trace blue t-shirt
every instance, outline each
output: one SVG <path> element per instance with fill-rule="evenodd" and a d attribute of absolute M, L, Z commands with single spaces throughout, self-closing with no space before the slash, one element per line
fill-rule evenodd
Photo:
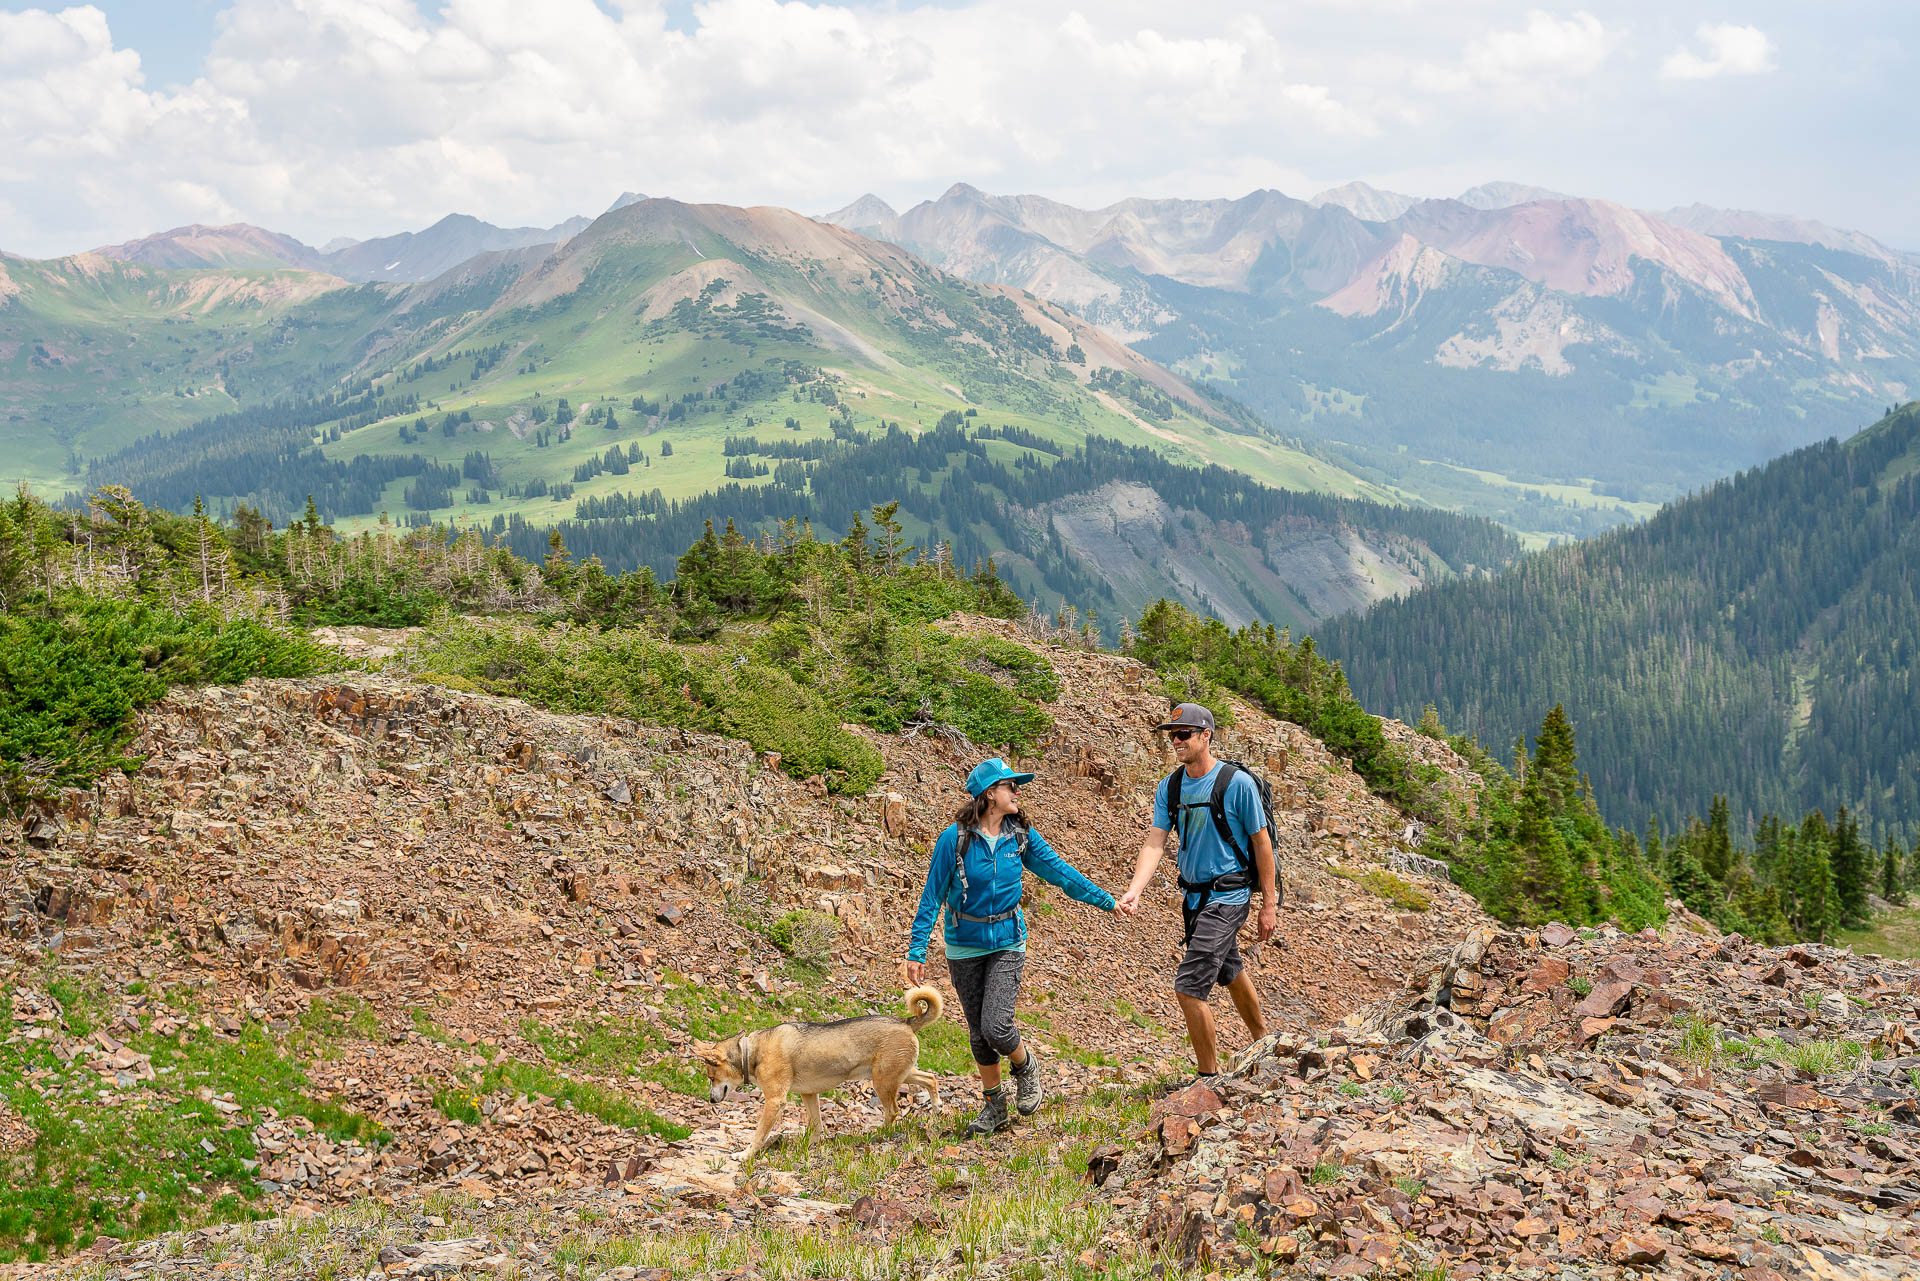
<path fill-rule="evenodd" d="M 1208 806 L 1221 764 L 1217 761 L 1214 768 L 1199 778 L 1180 772 L 1181 816 L 1177 861 L 1181 877 L 1190 882 L 1205 881 L 1236 872 L 1241 866 L 1233 851 L 1221 840 Z M 1254 854 L 1252 835 L 1267 826 L 1256 783 L 1244 770 L 1236 772 L 1223 799 L 1229 828 L 1252 864 Z M 1173 834 L 1173 820 L 1168 811 L 1165 780 L 1156 788 L 1153 827 Z M 1250 902 L 1250 888 L 1215 892 L 1209 902 L 1231 904 Z M 1199 894 L 1191 891 L 1185 897 L 1188 908 L 1198 906 Z"/>

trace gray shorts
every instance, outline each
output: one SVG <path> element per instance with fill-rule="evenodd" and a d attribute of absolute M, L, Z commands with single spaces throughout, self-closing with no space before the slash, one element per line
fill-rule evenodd
<path fill-rule="evenodd" d="M 1177 994 L 1203 1000 L 1209 997 L 1214 986 L 1230 984 L 1242 971 L 1244 964 L 1237 940 L 1238 932 L 1248 917 L 1251 901 L 1231 904 L 1209 902 L 1196 914 L 1192 934 L 1184 957 L 1178 968 L 1174 988 Z"/>

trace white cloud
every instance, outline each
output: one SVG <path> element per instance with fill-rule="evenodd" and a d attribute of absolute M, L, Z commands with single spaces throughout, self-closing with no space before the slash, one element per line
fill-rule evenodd
<path fill-rule="evenodd" d="M 1424 65 L 1415 71 L 1415 81 L 1420 87 L 1439 92 L 1460 93 L 1484 90 L 1517 97 L 1557 97 L 1572 83 L 1590 78 L 1604 66 L 1620 39 L 1589 12 L 1578 11 L 1563 19 L 1540 10 L 1531 10 L 1522 28 L 1491 31 L 1467 45 L 1458 63 L 1447 66 Z"/>
<path fill-rule="evenodd" d="M 1458 188 L 1496 177 L 1678 204 L 1717 195 L 1699 180 L 1699 155 L 1739 154 L 1680 133 L 1666 171 L 1612 159 L 1622 129 L 1689 129 L 1644 94 L 1624 53 L 1629 25 L 1652 31 L 1688 0 L 1623 0 L 1602 18 L 1554 0 L 1305 0 L 1284 6 L 1227 0 L 945 0 L 616 0 L 225 0 L 198 76 L 156 87 L 98 7 L 6 11 L 0 1 L 0 249 L 60 254 L 193 221 L 250 221 L 315 242 L 421 227 L 454 210 L 504 224 L 548 224 L 602 208 L 620 190 L 821 211 L 873 189 L 900 206 L 963 180 L 997 192 L 1039 192 L 1092 205 L 1132 194 L 1232 196 L 1266 184 L 1300 195 L 1362 175 L 1458 172 Z M 1706 27 L 1677 74 L 1770 65 L 1773 53 Z"/>
<path fill-rule="evenodd" d="M 1209 157 L 1225 169 L 1280 142 L 1293 155 L 1378 132 L 1368 104 L 1346 100 L 1325 76 L 1305 75 L 1262 20 L 1220 0 L 1175 15 L 1139 0 L 1088 8 L 1075 0 L 978 0 L 963 8 L 852 8 L 775 0 L 700 0 L 688 30 L 670 29 L 663 0 L 629 0 L 611 12 L 590 0 L 373 0 L 232 0 L 198 79 L 165 93 L 146 90 L 137 52 L 116 47 L 98 8 L 0 13 L 0 137 L 30 139 L 24 149 L 0 148 L 0 197 L 30 214 L 0 229 L 10 251 L 62 252 L 187 221 L 240 217 L 323 241 L 337 232 L 373 235 L 463 209 L 500 221 L 556 221 L 627 189 L 824 209 L 860 187 L 1032 181 L 1071 162 L 1077 177 L 1150 178 Z"/>
<path fill-rule="evenodd" d="M 1774 42 L 1766 33 L 1753 26 L 1703 23 L 1697 28 L 1696 37 L 1705 50 L 1704 56 L 1684 47 L 1675 51 L 1662 63 L 1662 76 L 1669 79 L 1706 79 L 1724 75 L 1748 75 L 1770 72 L 1776 69 Z"/>
<path fill-rule="evenodd" d="M 0 197 L 36 213 L 0 233 L 14 252 L 60 252 L 177 223 L 239 217 L 320 240 L 340 231 L 375 235 L 463 209 L 500 221 L 559 221 L 624 189 L 823 208 L 862 186 L 998 181 L 1071 162 L 1082 173 L 1162 173 L 1197 154 L 1229 157 L 1282 135 L 1294 147 L 1374 133 L 1373 117 L 1326 84 L 1290 73 L 1279 41 L 1257 20 L 1215 0 L 1176 20 L 1125 0 L 1087 11 L 1068 0 L 978 0 L 963 10 L 870 10 L 775 0 L 700 0 L 690 30 L 670 29 L 661 0 L 631 0 L 610 14 L 591 0 L 444 0 L 232 0 L 199 78 L 170 92 L 147 92 L 136 53 L 113 47 L 106 17 L 93 8 L 0 15 L 0 136 L 32 139 L 23 151 L 0 155 Z"/>

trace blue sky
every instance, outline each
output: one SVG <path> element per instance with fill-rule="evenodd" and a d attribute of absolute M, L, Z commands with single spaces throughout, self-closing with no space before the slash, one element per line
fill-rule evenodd
<path fill-rule="evenodd" d="M 1418 195 L 1445 195 L 1493 178 L 1520 181 L 1653 209 L 1694 202 L 1814 217 L 1920 251 L 1920 137 L 1909 125 L 1920 68 L 1920 6 L 1903 3 L 1506 3 L 1501 0 L 1300 0 L 1287 4 L 1047 0 L 825 5 L 757 0 L 201 0 L 106 0 L 93 6 L 27 8 L 0 0 L 0 136 L 26 140 L 0 157 L 0 250 L 63 253 L 189 222 L 251 221 L 316 242 L 422 226 L 455 209 L 506 224 L 545 224 L 601 208 L 622 190 L 822 212 L 871 189 L 901 208 L 957 182 L 1096 205 L 1126 196 L 1233 196 L 1267 185 L 1301 196 L 1355 179 Z"/>

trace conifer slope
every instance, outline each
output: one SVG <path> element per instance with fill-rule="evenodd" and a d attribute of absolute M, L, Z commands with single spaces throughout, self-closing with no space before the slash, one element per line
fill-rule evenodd
<path fill-rule="evenodd" d="M 1638 826 L 1653 814 L 1668 822 L 1705 811 L 1716 792 L 1728 795 L 1734 828 L 1744 836 L 1767 811 L 1787 815 L 1846 805 L 1875 842 L 1891 832 L 1910 841 L 1920 806 L 1920 705 L 1910 672 L 1920 641 L 1915 571 L 1920 551 L 1920 406 L 1910 405 L 1850 439 L 1814 445 L 1673 504 L 1643 526 L 1532 555 L 1492 579 L 1454 582 L 1321 627 L 1320 636 L 1368 707 L 1410 718 L 1432 702 L 1442 721 L 1501 752 L 1561 701 L 1577 728 L 1600 808 L 1612 821 Z"/>

